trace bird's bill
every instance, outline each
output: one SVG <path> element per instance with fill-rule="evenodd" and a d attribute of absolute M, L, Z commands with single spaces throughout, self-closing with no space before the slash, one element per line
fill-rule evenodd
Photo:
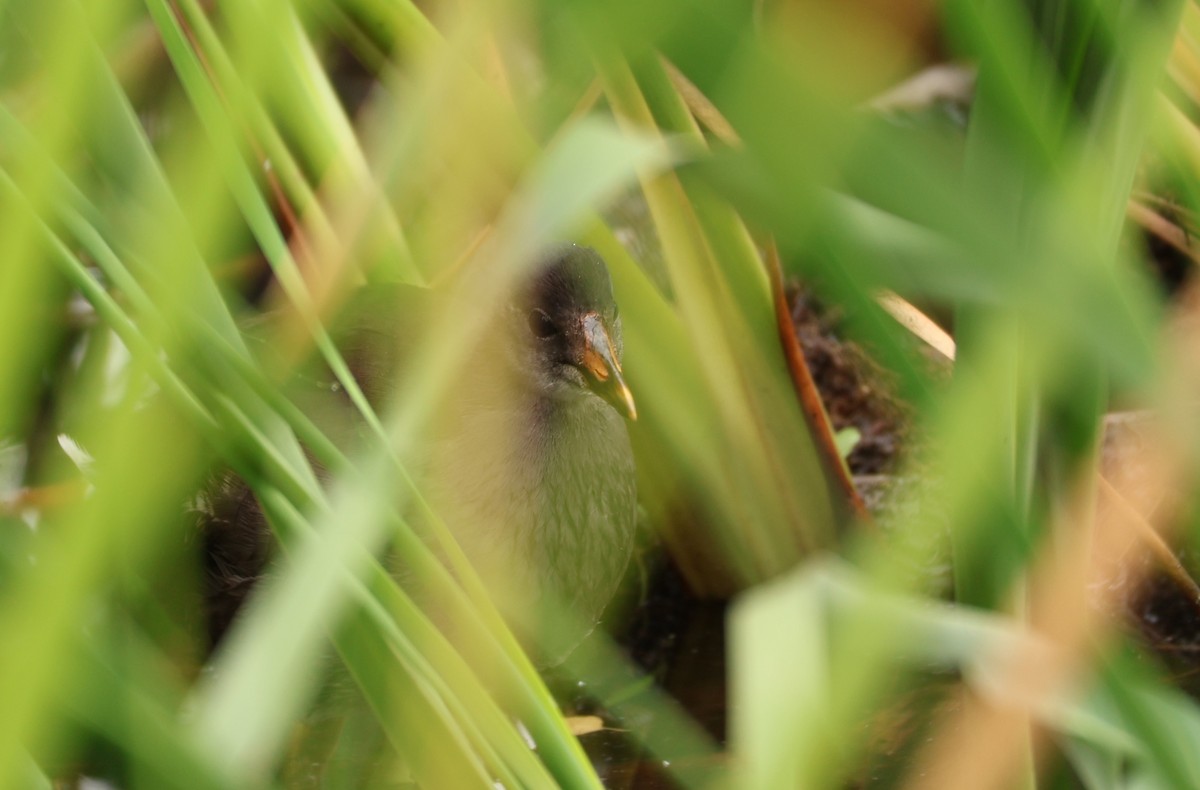
<path fill-rule="evenodd" d="M 593 389 L 629 420 L 636 420 L 637 412 L 632 393 L 623 378 L 621 367 L 610 336 L 598 313 L 589 312 L 583 318 L 584 349 L 582 367 L 593 383 Z"/>

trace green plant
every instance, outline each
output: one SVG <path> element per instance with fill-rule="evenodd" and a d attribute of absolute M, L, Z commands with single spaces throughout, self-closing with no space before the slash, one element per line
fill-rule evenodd
<path fill-rule="evenodd" d="M 0 556 L 0 783 L 47 783 L 101 750 L 100 766 L 128 785 L 240 787 L 299 781 L 284 764 L 319 690 L 330 644 L 385 737 L 358 746 L 387 755 L 424 786 L 596 786 L 597 779 L 549 693 L 446 534 L 412 529 L 423 495 L 408 477 L 410 427 L 430 412 L 483 320 L 440 320 L 427 329 L 421 372 L 384 414 L 373 414 L 323 327 L 360 280 L 438 283 L 459 266 L 472 270 L 476 299 L 498 292 L 541 245 L 566 236 L 592 245 L 609 260 L 626 329 L 626 367 L 642 413 L 635 435 L 646 507 L 657 527 L 681 500 L 697 515 L 689 533 L 663 535 L 694 588 L 741 595 L 730 624 L 734 706 L 729 763 L 678 760 L 721 750 L 662 695 L 609 673 L 623 660 L 602 637 L 566 665 L 615 711 L 635 695 L 664 723 L 645 732 L 646 746 L 690 785 L 837 787 L 855 775 L 867 749 L 860 724 L 916 682 L 917 668 L 962 673 L 986 701 L 965 704 L 905 777 L 1051 784 L 1052 769 L 1035 770 L 1030 743 L 1049 740 L 1086 787 L 1200 785 L 1200 765 L 1183 737 L 1197 728 L 1197 705 L 1137 663 L 1135 645 L 1084 600 L 1098 557 L 1146 519 L 1105 499 L 1096 468 L 1103 416 L 1116 401 L 1158 410 L 1165 425 L 1150 454 L 1163 489 L 1182 492 L 1154 521 L 1193 537 L 1194 373 L 1177 325 L 1189 316 L 1156 293 L 1124 221 L 1134 184 L 1169 178 L 1191 207 L 1197 164 L 1194 2 L 945 2 L 939 10 L 950 43 L 979 66 L 979 86 L 961 150 L 939 132 L 869 113 L 862 104 L 907 70 L 903 38 L 848 5 L 623 0 L 418 6 L 404 0 L 52 1 L 0 4 Z M 773 249 L 786 274 L 815 281 L 894 372 L 928 442 L 915 514 L 884 531 L 857 522 L 820 449 L 819 420 L 805 419 L 778 337 Z M 255 487 L 285 556 L 222 650 L 205 666 L 187 611 L 196 538 L 182 507 L 215 464 L 232 467 Z M 362 455 L 346 458 L 287 397 L 286 377 L 308 353 L 320 354 L 367 417 L 373 438 Z M 874 300 L 881 289 L 954 305 L 959 353 L 952 382 L 932 378 L 907 334 Z M 238 323 L 253 312 L 243 269 L 267 261 L 273 283 L 261 302 L 287 311 L 276 366 L 252 358 Z M 612 200 L 635 189 L 645 198 L 661 260 L 634 259 L 602 217 Z M 466 636 L 452 644 L 378 559 L 386 546 L 430 582 Z M 957 601 L 940 602 L 913 566 L 950 535 Z M 349 104 L 348 58 L 372 79 L 362 104 Z M 302 446 L 335 473 L 330 486 L 319 486 Z M 329 764 L 351 766 L 355 739 L 345 736 Z M 66 309 L 75 293 L 91 306 L 82 322 Z"/>

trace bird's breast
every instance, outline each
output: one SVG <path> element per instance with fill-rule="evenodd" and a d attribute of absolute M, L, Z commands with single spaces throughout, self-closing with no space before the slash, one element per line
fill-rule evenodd
<path fill-rule="evenodd" d="M 606 402 L 588 392 L 564 401 L 537 400 L 504 408 L 466 408 L 448 416 L 433 454 L 428 485 L 434 505 L 504 609 L 529 612 L 532 603 L 553 601 L 552 608 L 560 605 L 589 631 L 616 590 L 629 558 L 636 513 L 635 472 L 625 422 Z"/>

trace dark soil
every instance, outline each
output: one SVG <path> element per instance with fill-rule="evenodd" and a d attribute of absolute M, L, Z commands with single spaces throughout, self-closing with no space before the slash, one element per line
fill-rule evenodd
<path fill-rule="evenodd" d="M 875 475 L 893 473 L 902 458 L 911 423 L 911 415 L 906 406 L 897 400 L 888 374 L 856 343 L 843 339 L 837 331 L 840 316 L 837 310 L 828 310 L 811 291 L 804 287 L 792 287 L 788 295 L 793 323 L 807 362 L 835 431 L 854 427 L 861 437 L 847 458 L 847 463 L 853 475 Z"/>

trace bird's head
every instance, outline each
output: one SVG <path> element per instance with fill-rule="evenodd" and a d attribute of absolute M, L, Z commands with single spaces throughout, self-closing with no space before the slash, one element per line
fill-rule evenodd
<path fill-rule="evenodd" d="M 569 396 L 581 390 L 590 390 L 603 398 L 627 419 L 636 419 L 636 408 L 621 368 L 622 344 L 621 324 L 606 264 L 594 250 L 572 244 L 552 247 L 536 265 L 527 284 L 518 290 L 510 312 L 512 331 L 520 336 L 521 367 L 531 368 L 540 386 L 548 392 Z"/>

